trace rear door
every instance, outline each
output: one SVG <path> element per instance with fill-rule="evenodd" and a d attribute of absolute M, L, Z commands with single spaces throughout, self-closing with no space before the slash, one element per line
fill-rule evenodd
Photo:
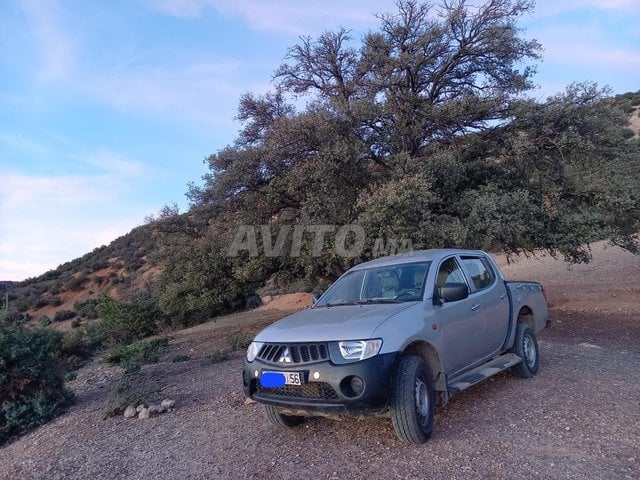
<path fill-rule="evenodd" d="M 443 350 L 442 354 L 445 372 L 448 376 L 463 370 L 480 359 L 485 351 L 485 318 L 482 305 L 471 296 L 463 300 L 443 303 L 434 305 L 434 311 L 439 320 L 441 331 Z M 465 283 L 472 289 L 457 259 L 452 256 L 442 261 L 438 268 L 436 280 L 436 287 L 440 287 L 447 283 Z"/>
<path fill-rule="evenodd" d="M 503 344 L 509 328 L 510 305 L 505 284 L 495 272 L 486 258 L 480 255 L 461 256 L 462 264 L 470 282 L 473 286 L 474 292 L 471 296 L 476 302 L 481 303 L 484 313 L 486 325 L 484 340 L 485 344 L 484 356 L 489 356 L 499 351 Z"/>

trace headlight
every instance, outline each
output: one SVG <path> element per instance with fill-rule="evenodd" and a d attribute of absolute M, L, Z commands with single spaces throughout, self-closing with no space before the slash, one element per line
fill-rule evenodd
<path fill-rule="evenodd" d="M 345 360 L 363 360 L 377 355 L 381 348 L 382 344 L 382 339 L 374 339 L 370 340 L 346 341 L 338 342 L 340 353 Z"/>
<path fill-rule="evenodd" d="M 251 342 L 251 343 L 248 348 L 247 351 L 246 357 L 248 362 L 253 362 L 263 345 L 263 342 Z"/>

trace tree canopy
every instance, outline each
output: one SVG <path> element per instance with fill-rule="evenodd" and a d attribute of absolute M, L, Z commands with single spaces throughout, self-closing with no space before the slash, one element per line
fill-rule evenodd
<path fill-rule="evenodd" d="M 192 313 L 238 307 L 245 295 L 274 275 L 284 282 L 298 278 L 333 279 L 352 264 L 376 254 L 379 239 L 409 239 L 414 248 L 453 247 L 481 248 L 515 254 L 541 249 L 577 261 L 589 261 L 588 241 L 607 239 L 637 253 L 640 224 L 640 152 L 637 138 L 630 138 L 625 112 L 604 88 L 579 82 L 543 102 L 528 97 L 542 48 L 535 39 L 526 39 L 516 22 L 534 6 L 526 0 L 490 0 L 479 6 L 463 0 L 446 0 L 438 6 L 411 0 L 400 0 L 396 12 L 379 15 L 380 27 L 357 42 L 347 29 L 326 32 L 316 38 L 304 37 L 288 51 L 283 64 L 274 71 L 274 90 L 266 95 L 245 94 L 240 98 L 238 117 L 243 127 L 234 143 L 208 157 L 209 173 L 188 191 L 193 207 L 188 214 L 162 220 L 170 268 L 165 269 L 162 296 L 165 306 L 188 305 Z M 322 256 L 305 243 L 297 256 L 290 255 L 293 235 L 284 239 L 285 246 L 277 257 L 244 252 L 231 258 L 227 254 L 240 225 L 271 225 L 274 237 L 282 225 L 352 225 L 362 226 L 366 235 L 361 253 L 345 259 L 329 247 L 336 240 L 337 230 L 328 231 Z M 258 228 L 258 246 L 266 240 Z"/>

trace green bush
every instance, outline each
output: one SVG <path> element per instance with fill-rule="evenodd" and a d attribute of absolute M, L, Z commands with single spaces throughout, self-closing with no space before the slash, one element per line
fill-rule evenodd
<path fill-rule="evenodd" d="M 48 301 L 49 305 L 56 306 L 60 306 L 62 303 L 62 301 L 60 297 L 58 296 L 51 296 Z"/>
<path fill-rule="evenodd" d="M 54 316 L 54 321 L 57 322 L 63 321 L 76 317 L 76 312 L 75 312 L 71 310 L 60 310 L 62 311 L 57 311 Z"/>
<path fill-rule="evenodd" d="M 129 302 L 117 301 L 107 296 L 103 296 L 98 300 L 97 307 L 99 315 L 102 320 L 100 327 L 107 341 L 113 345 L 125 344 L 157 333 L 156 321 L 161 316 L 154 300 L 145 296 L 138 297 Z"/>
<path fill-rule="evenodd" d="M 97 309 L 98 299 L 87 299 L 89 300 L 74 302 L 74 309 L 78 314 L 79 316 L 88 318 L 89 319 L 97 319 L 99 315 Z"/>
<path fill-rule="evenodd" d="M 90 325 L 85 327 L 75 329 L 65 334 L 62 340 L 62 356 L 67 359 L 72 368 L 78 368 L 83 362 L 91 357 L 95 351 L 99 349 L 103 342 L 104 338 L 99 328 L 94 325 Z"/>
<path fill-rule="evenodd" d="M 104 418 L 105 418 L 123 413 L 127 406 L 131 405 L 136 406 L 142 404 L 149 405 L 157 396 L 160 389 L 157 380 L 152 377 L 153 376 L 141 374 L 126 374 L 119 380 L 114 383 L 104 409 Z"/>
<path fill-rule="evenodd" d="M 177 363 L 184 362 L 191 360 L 191 358 L 189 355 L 183 354 L 179 354 L 175 356 L 174 356 L 172 360 L 173 363 Z"/>
<path fill-rule="evenodd" d="M 6 322 L 6 315 L 3 310 L 0 314 L 0 444 L 12 436 L 23 433 L 48 421 L 73 401 L 73 394 L 64 387 L 64 371 L 60 357 L 62 345 L 62 334 L 49 328 L 27 329 L 23 324 Z"/>
<path fill-rule="evenodd" d="M 232 352 L 232 348 L 223 348 L 225 349 L 215 350 L 201 360 L 200 364 L 204 366 L 214 364 L 220 363 L 229 359 Z"/>
<path fill-rule="evenodd" d="M 154 363 L 158 361 L 160 351 L 168 345 L 169 339 L 165 336 L 151 338 L 137 341 L 128 345 L 119 347 L 108 355 L 105 359 L 109 364 L 123 366 L 127 373 L 138 371 L 143 364 Z"/>
<path fill-rule="evenodd" d="M 253 338 L 252 336 L 245 333 L 239 333 L 234 335 L 229 338 L 229 346 L 233 351 L 242 350 L 246 350 L 251 342 L 252 342 Z"/>
<path fill-rule="evenodd" d="M 51 320 L 47 315 L 43 315 L 41 316 L 40 316 L 38 321 L 41 326 L 44 327 L 45 327 L 51 324 Z"/>

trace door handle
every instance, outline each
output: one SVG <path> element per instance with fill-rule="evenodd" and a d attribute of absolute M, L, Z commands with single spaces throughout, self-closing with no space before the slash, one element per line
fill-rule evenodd
<path fill-rule="evenodd" d="M 501 293 L 503 294 L 500 294 L 499 298 L 502 300 L 506 299 L 507 298 L 507 294 L 505 293 Z"/>
<path fill-rule="evenodd" d="M 480 309 L 480 305 L 479 304 L 475 304 L 471 306 L 471 311 L 475 312 L 479 310 Z"/>

